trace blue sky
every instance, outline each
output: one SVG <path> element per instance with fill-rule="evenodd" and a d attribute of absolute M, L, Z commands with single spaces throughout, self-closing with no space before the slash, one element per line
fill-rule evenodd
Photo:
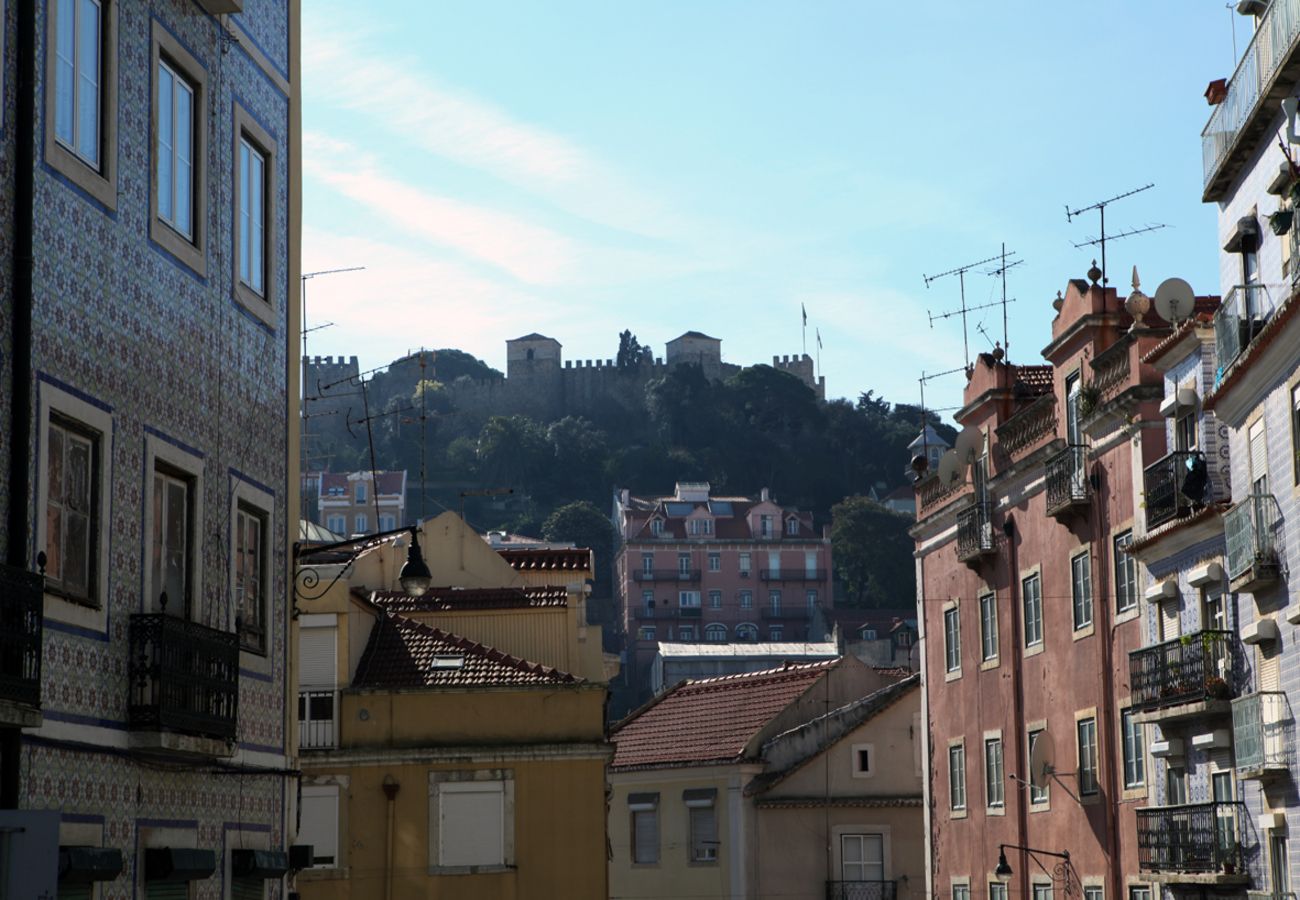
<path fill-rule="evenodd" d="M 1011 358 L 1033 364 L 1049 338 L 1052 297 L 1088 269 L 1096 250 L 1071 247 L 1098 234 L 1095 212 L 1068 224 L 1064 212 L 1154 181 L 1156 187 L 1107 209 L 1107 232 L 1161 222 L 1168 228 L 1108 245 L 1109 279 L 1127 293 L 1134 263 L 1147 293 L 1174 274 L 1206 294 L 1218 290 L 1214 207 L 1201 204 L 1201 130 L 1210 113 L 1202 95 L 1208 80 L 1232 74 L 1234 19 L 1239 50 L 1249 41 L 1249 24 L 1215 0 L 1167 0 L 1024 3 L 935 0 L 922 4 L 883 2 L 398 2 L 372 3 L 360 19 L 352 3 L 312 0 L 304 5 L 304 272 L 364 264 L 365 272 L 316 278 L 308 284 L 307 326 L 335 323 L 309 335 L 308 354 L 359 355 L 363 368 L 382 365 L 416 347 L 455 346 L 504 369 L 504 340 L 536 330 L 559 339 L 567 359 L 612 358 L 624 327 L 655 348 L 689 328 L 721 337 L 725 359 L 743 365 L 801 351 L 800 306 L 808 308 L 808 352 L 820 327 L 828 395 L 854 397 L 869 388 L 893 401 L 916 402 L 918 376 L 963 364 L 961 322 L 927 319 L 960 303 L 956 278 L 924 284 L 923 276 L 993 256 L 1003 241 L 1025 261 L 1008 275 Z M 971 317 L 972 353 L 1002 336 L 1000 309 Z M 973 306 L 997 299 L 1000 282 L 978 270 L 967 276 L 967 302 Z M 959 402 L 960 375 L 926 386 L 931 407 Z"/>

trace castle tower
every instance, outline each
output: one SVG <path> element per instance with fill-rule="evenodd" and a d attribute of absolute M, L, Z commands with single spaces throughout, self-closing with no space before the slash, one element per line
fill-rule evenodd
<path fill-rule="evenodd" d="M 526 377 L 559 370 L 562 363 L 562 345 L 555 339 L 536 333 L 531 333 L 507 342 L 507 378 L 511 379 L 519 376 Z"/>
<path fill-rule="evenodd" d="M 813 358 L 805 352 L 801 355 L 789 356 L 773 356 L 773 368 L 795 375 L 817 394 L 819 399 L 825 400 L 825 378 L 816 376 Z"/>
<path fill-rule="evenodd" d="M 681 364 L 692 364 L 699 365 L 705 377 L 711 380 L 720 380 L 722 376 L 721 340 L 696 331 L 689 331 L 666 344 L 666 361 L 669 368 Z"/>

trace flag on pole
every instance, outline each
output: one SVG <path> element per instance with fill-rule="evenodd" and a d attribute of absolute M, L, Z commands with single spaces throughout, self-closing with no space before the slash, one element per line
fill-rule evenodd
<path fill-rule="evenodd" d="M 816 337 L 816 341 L 818 349 L 822 349 L 823 345 L 820 335 L 819 327 L 815 331 Z"/>
<path fill-rule="evenodd" d="M 806 328 L 807 321 L 807 317 L 806 308 L 801 302 L 802 320 L 803 324 Z"/>

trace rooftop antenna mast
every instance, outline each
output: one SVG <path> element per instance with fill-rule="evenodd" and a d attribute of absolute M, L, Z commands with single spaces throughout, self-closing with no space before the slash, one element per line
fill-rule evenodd
<path fill-rule="evenodd" d="M 921 416 L 921 433 L 923 444 L 922 452 L 928 460 L 928 431 L 927 410 L 925 404 L 924 390 L 926 382 L 944 376 L 967 371 L 967 367 L 949 369 L 939 373 L 928 374 L 923 370 L 919 379 Z M 942 410 L 934 410 L 937 412 Z"/>
<path fill-rule="evenodd" d="M 1072 222 L 1073 218 L 1090 211 L 1098 210 L 1100 219 L 1100 238 L 1073 244 L 1075 248 L 1100 245 L 1101 259 L 1101 283 L 1104 288 L 1107 284 L 1107 276 L 1106 245 L 1108 238 L 1106 234 L 1105 217 L 1106 206 L 1115 201 L 1129 197 L 1154 187 L 1154 182 L 1146 185 L 1089 205 L 1072 210 L 1066 205 L 1067 222 Z M 1142 227 L 1130 229 L 1111 236 L 1109 240 L 1115 240 L 1168 227 L 1164 224 L 1151 224 Z"/>
<path fill-rule="evenodd" d="M 955 275 L 959 278 L 961 305 L 959 309 L 938 314 L 928 313 L 931 329 L 936 319 L 945 319 L 959 314 L 962 320 L 965 361 L 966 368 L 970 366 L 967 314 L 972 311 L 985 308 L 994 304 L 972 307 L 966 305 L 964 290 L 964 276 L 966 272 L 977 267 L 997 261 L 1005 261 L 1005 248 L 1003 254 L 998 256 L 994 256 L 969 264 L 957 267 L 944 272 L 929 276 L 922 274 L 927 290 L 934 281 L 948 276 Z"/>
<path fill-rule="evenodd" d="M 1008 322 L 1006 306 L 1008 302 L 1006 294 L 1006 271 L 1023 263 L 1023 258 L 1008 261 L 1008 256 L 1016 255 L 1014 250 L 1009 254 L 1003 241 L 1001 248 L 1000 263 L 987 273 L 993 277 L 1000 277 L 1001 283 L 1001 302 L 1003 318 L 1003 336 L 1002 347 L 1005 361 L 1009 362 L 1009 353 Z"/>

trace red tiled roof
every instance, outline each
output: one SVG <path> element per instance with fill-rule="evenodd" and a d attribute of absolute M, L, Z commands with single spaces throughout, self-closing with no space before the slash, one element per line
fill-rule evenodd
<path fill-rule="evenodd" d="M 557 550 L 543 548 L 539 549 L 498 548 L 497 552 L 516 570 L 540 571 L 576 571 L 589 570 L 591 566 L 591 550 L 582 548 Z"/>
<path fill-rule="evenodd" d="M 787 666 L 779 669 L 682 682 L 619 724 L 611 736 L 616 745 L 612 767 L 637 767 L 734 761 L 742 756 L 749 741 L 772 719 L 820 680 L 839 660 L 829 660 L 824 662 Z"/>
<path fill-rule="evenodd" d="M 1028 389 L 1030 394 L 1036 396 L 1052 392 L 1054 374 L 1052 365 L 1038 365 L 1036 366 L 1017 366 L 1016 371 L 1017 381 L 1021 383 Z"/>
<path fill-rule="evenodd" d="M 564 586 L 527 586 L 520 588 L 459 589 L 448 587 L 433 587 L 417 598 L 400 591 L 376 591 L 370 601 L 380 609 L 390 612 L 441 612 L 465 609 L 501 609 L 567 606 L 568 592 Z"/>
<path fill-rule="evenodd" d="M 375 474 L 377 481 L 377 492 L 381 495 L 392 495 L 402 493 L 406 474 L 404 470 L 396 471 L 380 471 Z M 349 473 L 321 473 L 320 495 L 329 498 L 331 490 L 338 490 L 346 494 L 349 489 Z"/>
<path fill-rule="evenodd" d="M 526 661 L 470 640 L 394 614 L 381 613 L 358 666 L 353 686 L 363 688 L 458 687 L 576 683 L 582 680 L 557 669 Z M 440 659 L 449 665 L 437 665 Z"/>

